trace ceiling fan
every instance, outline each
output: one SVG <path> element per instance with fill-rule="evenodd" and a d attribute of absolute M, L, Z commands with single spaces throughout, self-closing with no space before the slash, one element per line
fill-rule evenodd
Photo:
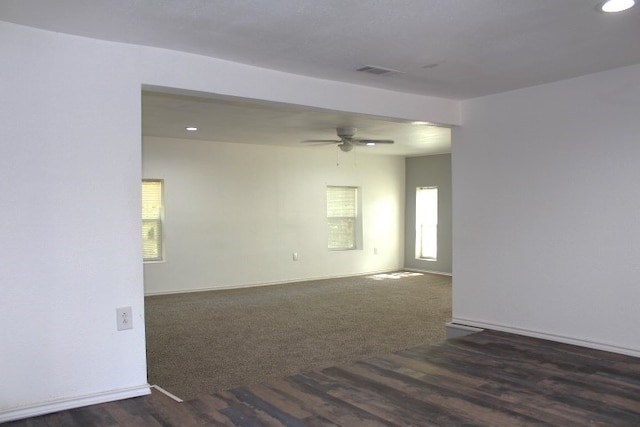
<path fill-rule="evenodd" d="M 352 127 L 338 127 L 336 130 L 339 140 L 304 140 L 303 143 L 323 143 L 330 144 L 335 143 L 342 151 L 347 152 L 351 151 L 356 145 L 363 146 L 372 146 L 378 144 L 394 144 L 393 140 L 380 139 L 358 138 L 354 136 L 357 129 Z"/>

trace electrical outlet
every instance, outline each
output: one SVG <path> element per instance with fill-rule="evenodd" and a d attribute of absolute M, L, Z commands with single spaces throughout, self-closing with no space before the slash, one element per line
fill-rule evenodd
<path fill-rule="evenodd" d="M 117 321 L 117 330 L 119 331 L 123 330 L 132 329 L 133 325 L 132 310 L 130 306 L 128 307 L 122 307 L 116 309 Z"/>
<path fill-rule="evenodd" d="M 293 262 L 294 261 L 298 261 L 298 253 L 296 252 L 295 251 L 292 255 Z"/>
<path fill-rule="evenodd" d="M 374 247 L 374 252 L 373 250 L 374 254 L 374 255 L 378 255 L 378 248 L 376 247 Z"/>

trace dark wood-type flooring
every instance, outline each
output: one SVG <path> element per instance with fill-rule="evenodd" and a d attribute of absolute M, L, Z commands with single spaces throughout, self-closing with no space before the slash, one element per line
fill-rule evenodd
<path fill-rule="evenodd" d="M 203 425 L 238 426 L 507 426 L 640 426 L 640 359 L 626 356 L 493 331 L 485 331 L 436 345 L 419 347 L 342 366 L 328 368 L 205 396 L 183 403 L 177 403 L 156 391 L 150 396 L 91 406 L 11 423 L 7 426 L 180 426 Z"/>

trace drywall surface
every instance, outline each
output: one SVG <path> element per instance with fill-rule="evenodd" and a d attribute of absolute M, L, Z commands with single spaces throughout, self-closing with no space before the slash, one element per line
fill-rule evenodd
<path fill-rule="evenodd" d="M 452 243 L 451 200 L 451 154 L 445 154 L 432 156 L 412 157 L 406 159 L 406 203 L 405 220 L 404 267 L 411 269 L 452 274 Z M 420 187 L 438 187 L 438 237 L 437 260 L 416 259 L 415 255 L 416 221 L 416 190 Z"/>
<path fill-rule="evenodd" d="M 0 234 L 0 287 L 2 291 L 0 354 L 0 420 L 63 408 L 75 398 L 87 403 L 147 393 L 144 330 L 144 310 L 139 235 L 140 119 L 140 85 L 129 75 L 134 72 L 135 56 L 113 44 L 56 35 L 0 23 L 0 55 L 3 59 L 0 112 L 0 171 L 1 219 Z M 116 307 L 132 306 L 134 329 L 117 332 L 116 327 Z"/>
<path fill-rule="evenodd" d="M 147 393 L 144 324 L 144 296 L 140 233 L 141 127 L 141 91 L 143 86 L 166 87 L 378 115 L 456 124 L 459 120 L 458 102 L 398 93 L 296 76 L 180 52 L 99 41 L 0 22 L 0 55 L 2 62 L 0 117 L 0 174 L 0 240 L 0 287 L 2 291 L 0 342 L 0 421 Z M 116 331 L 116 308 L 132 306 L 134 329 Z M 289 241 L 304 240 L 304 236 L 285 236 Z M 300 266 L 307 252 L 301 248 Z"/>
<path fill-rule="evenodd" d="M 635 328 L 640 322 L 639 300 L 640 254 L 640 194 L 636 188 L 640 180 L 640 84 L 640 66 L 632 66 L 555 83 L 463 102 L 463 127 L 453 129 L 453 249 L 455 274 L 453 288 L 453 321 L 458 323 L 497 328 L 631 354 L 640 355 L 640 337 Z"/>
<path fill-rule="evenodd" d="M 404 223 L 404 159 L 400 157 L 373 155 L 353 152 L 344 153 L 331 146 L 293 148 L 147 137 L 143 141 L 143 178 L 163 178 L 165 187 L 165 262 L 145 264 L 145 292 L 149 294 L 200 289 L 210 289 L 393 270 L 402 267 L 402 234 Z M 326 189 L 327 185 L 358 186 L 362 204 L 363 232 L 363 246 L 354 251 L 329 251 L 327 247 Z M 293 260 L 293 253 L 298 253 L 298 261 Z"/>

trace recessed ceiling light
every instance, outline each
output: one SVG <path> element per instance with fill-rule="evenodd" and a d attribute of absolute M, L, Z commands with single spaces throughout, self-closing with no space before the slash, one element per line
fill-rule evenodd
<path fill-rule="evenodd" d="M 416 125 L 428 125 L 432 124 L 430 122 L 420 121 L 415 121 L 411 122 L 411 124 Z"/>
<path fill-rule="evenodd" d="M 607 0 L 600 5 L 600 9 L 604 12 L 611 13 L 623 11 L 629 9 L 635 5 L 635 0 Z"/>
<path fill-rule="evenodd" d="M 190 132 L 194 132 L 198 130 L 198 128 L 194 126 L 189 126 L 185 128 L 186 130 Z"/>

